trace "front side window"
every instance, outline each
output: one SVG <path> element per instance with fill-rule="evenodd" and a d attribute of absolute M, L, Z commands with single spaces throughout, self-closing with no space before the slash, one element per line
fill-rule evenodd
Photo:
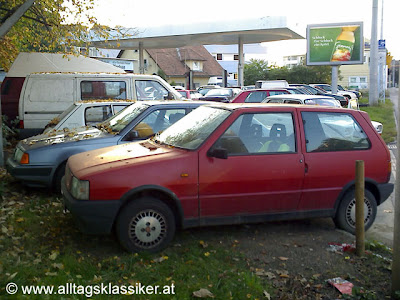
<path fill-rule="evenodd" d="M 167 96 L 168 98 L 168 90 L 158 82 L 153 80 L 136 80 L 135 83 L 137 100 L 162 100 L 166 99 Z"/>
<path fill-rule="evenodd" d="M 370 142 L 367 136 L 351 114 L 343 113 L 308 112 L 302 112 L 303 121 L 306 141 L 306 146 L 307 152 L 347 151 L 356 150 L 364 150 L 370 148 Z"/>
<path fill-rule="evenodd" d="M 132 129 L 137 132 L 139 138 L 147 138 L 152 135 L 156 133 L 166 129 L 184 116 L 185 116 L 185 109 L 159 109 L 161 110 L 156 110 L 151 113 L 147 116 L 139 123 Z"/>
<path fill-rule="evenodd" d="M 127 99 L 126 88 L 126 82 L 122 81 L 81 81 L 80 85 L 81 91 L 81 100 L 100 99 Z"/>
<path fill-rule="evenodd" d="M 296 151 L 295 142 L 295 135 L 293 121 L 293 117 L 291 113 L 257 113 L 255 114 L 244 114 L 237 118 L 234 122 L 217 141 L 212 148 L 222 148 L 228 150 L 228 155 L 283 153 L 292 153 Z"/>

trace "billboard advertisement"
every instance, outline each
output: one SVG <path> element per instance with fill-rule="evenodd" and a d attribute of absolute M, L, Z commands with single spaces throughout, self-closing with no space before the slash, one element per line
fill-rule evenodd
<path fill-rule="evenodd" d="M 338 23 L 330 24 L 308 25 L 307 28 L 307 65 L 340 65 L 363 64 L 363 59 L 364 44 L 363 37 L 363 22 L 353 22 L 351 23 Z"/>

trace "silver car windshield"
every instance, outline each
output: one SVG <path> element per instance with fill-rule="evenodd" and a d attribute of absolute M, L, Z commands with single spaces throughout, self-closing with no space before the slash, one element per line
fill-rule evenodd
<path fill-rule="evenodd" d="M 212 133 L 231 113 L 231 111 L 223 109 L 211 107 L 199 107 L 185 117 L 180 120 L 155 137 L 154 141 L 162 144 L 166 144 L 175 147 L 191 150 L 198 148 Z"/>
<path fill-rule="evenodd" d="M 139 116 L 143 112 L 149 108 L 149 105 L 145 104 L 141 102 L 137 102 L 120 111 L 120 112 L 103 122 L 98 125 L 99 128 L 105 128 L 109 131 L 116 133 L 120 132 L 123 129 L 133 120 Z"/>

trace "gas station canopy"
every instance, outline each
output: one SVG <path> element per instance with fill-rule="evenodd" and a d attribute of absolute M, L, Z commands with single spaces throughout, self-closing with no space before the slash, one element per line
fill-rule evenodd
<path fill-rule="evenodd" d="M 108 40 L 92 39 L 92 45 L 99 48 L 139 49 L 139 67 L 142 74 L 144 69 L 143 54 L 143 49 L 166 48 L 177 48 L 185 46 L 202 45 L 227 45 L 238 44 L 239 63 L 238 70 L 238 76 L 239 84 L 243 86 L 243 69 L 244 63 L 243 44 L 258 43 L 294 39 L 305 39 L 287 26 L 286 17 L 262 17 L 262 18 L 224 22 L 213 22 L 192 24 L 176 25 L 166 25 L 162 27 L 146 28 L 138 28 L 126 29 L 126 33 L 122 36 L 120 33 L 112 32 Z"/>

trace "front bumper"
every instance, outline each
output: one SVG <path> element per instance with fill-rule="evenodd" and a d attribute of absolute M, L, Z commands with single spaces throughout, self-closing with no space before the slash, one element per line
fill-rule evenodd
<path fill-rule="evenodd" d="M 24 184 L 34 187 L 51 187 L 52 183 L 52 179 L 53 167 L 49 166 L 41 166 L 25 165 L 21 165 L 14 161 L 12 157 L 9 157 L 6 162 L 6 169 L 11 175 L 19 180 Z"/>
<path fill-rule="evenodd" d="M 387 183 L 383 184 L 379 184 L 377 185 L 379 192 L 380 196 L 380 200 L 379 204 L 381 204 L 389 198 L 389 197 L 392 193 L 394 189 L 394 184 L 390 183 Z"/>
<path fill-rule="evenodd" d="M 77 223 L 78 227 L 83 233 L 92 234 L 107 234 L 111 233 L 114 222 L 121 205 L 119 200 L 101 200 L 103 201 L 78 200 L 73 197 L 67 189 L 65 183 L 65 176 L 62 180 L 61 187 L 64 205 L 72 214 Z"/>

